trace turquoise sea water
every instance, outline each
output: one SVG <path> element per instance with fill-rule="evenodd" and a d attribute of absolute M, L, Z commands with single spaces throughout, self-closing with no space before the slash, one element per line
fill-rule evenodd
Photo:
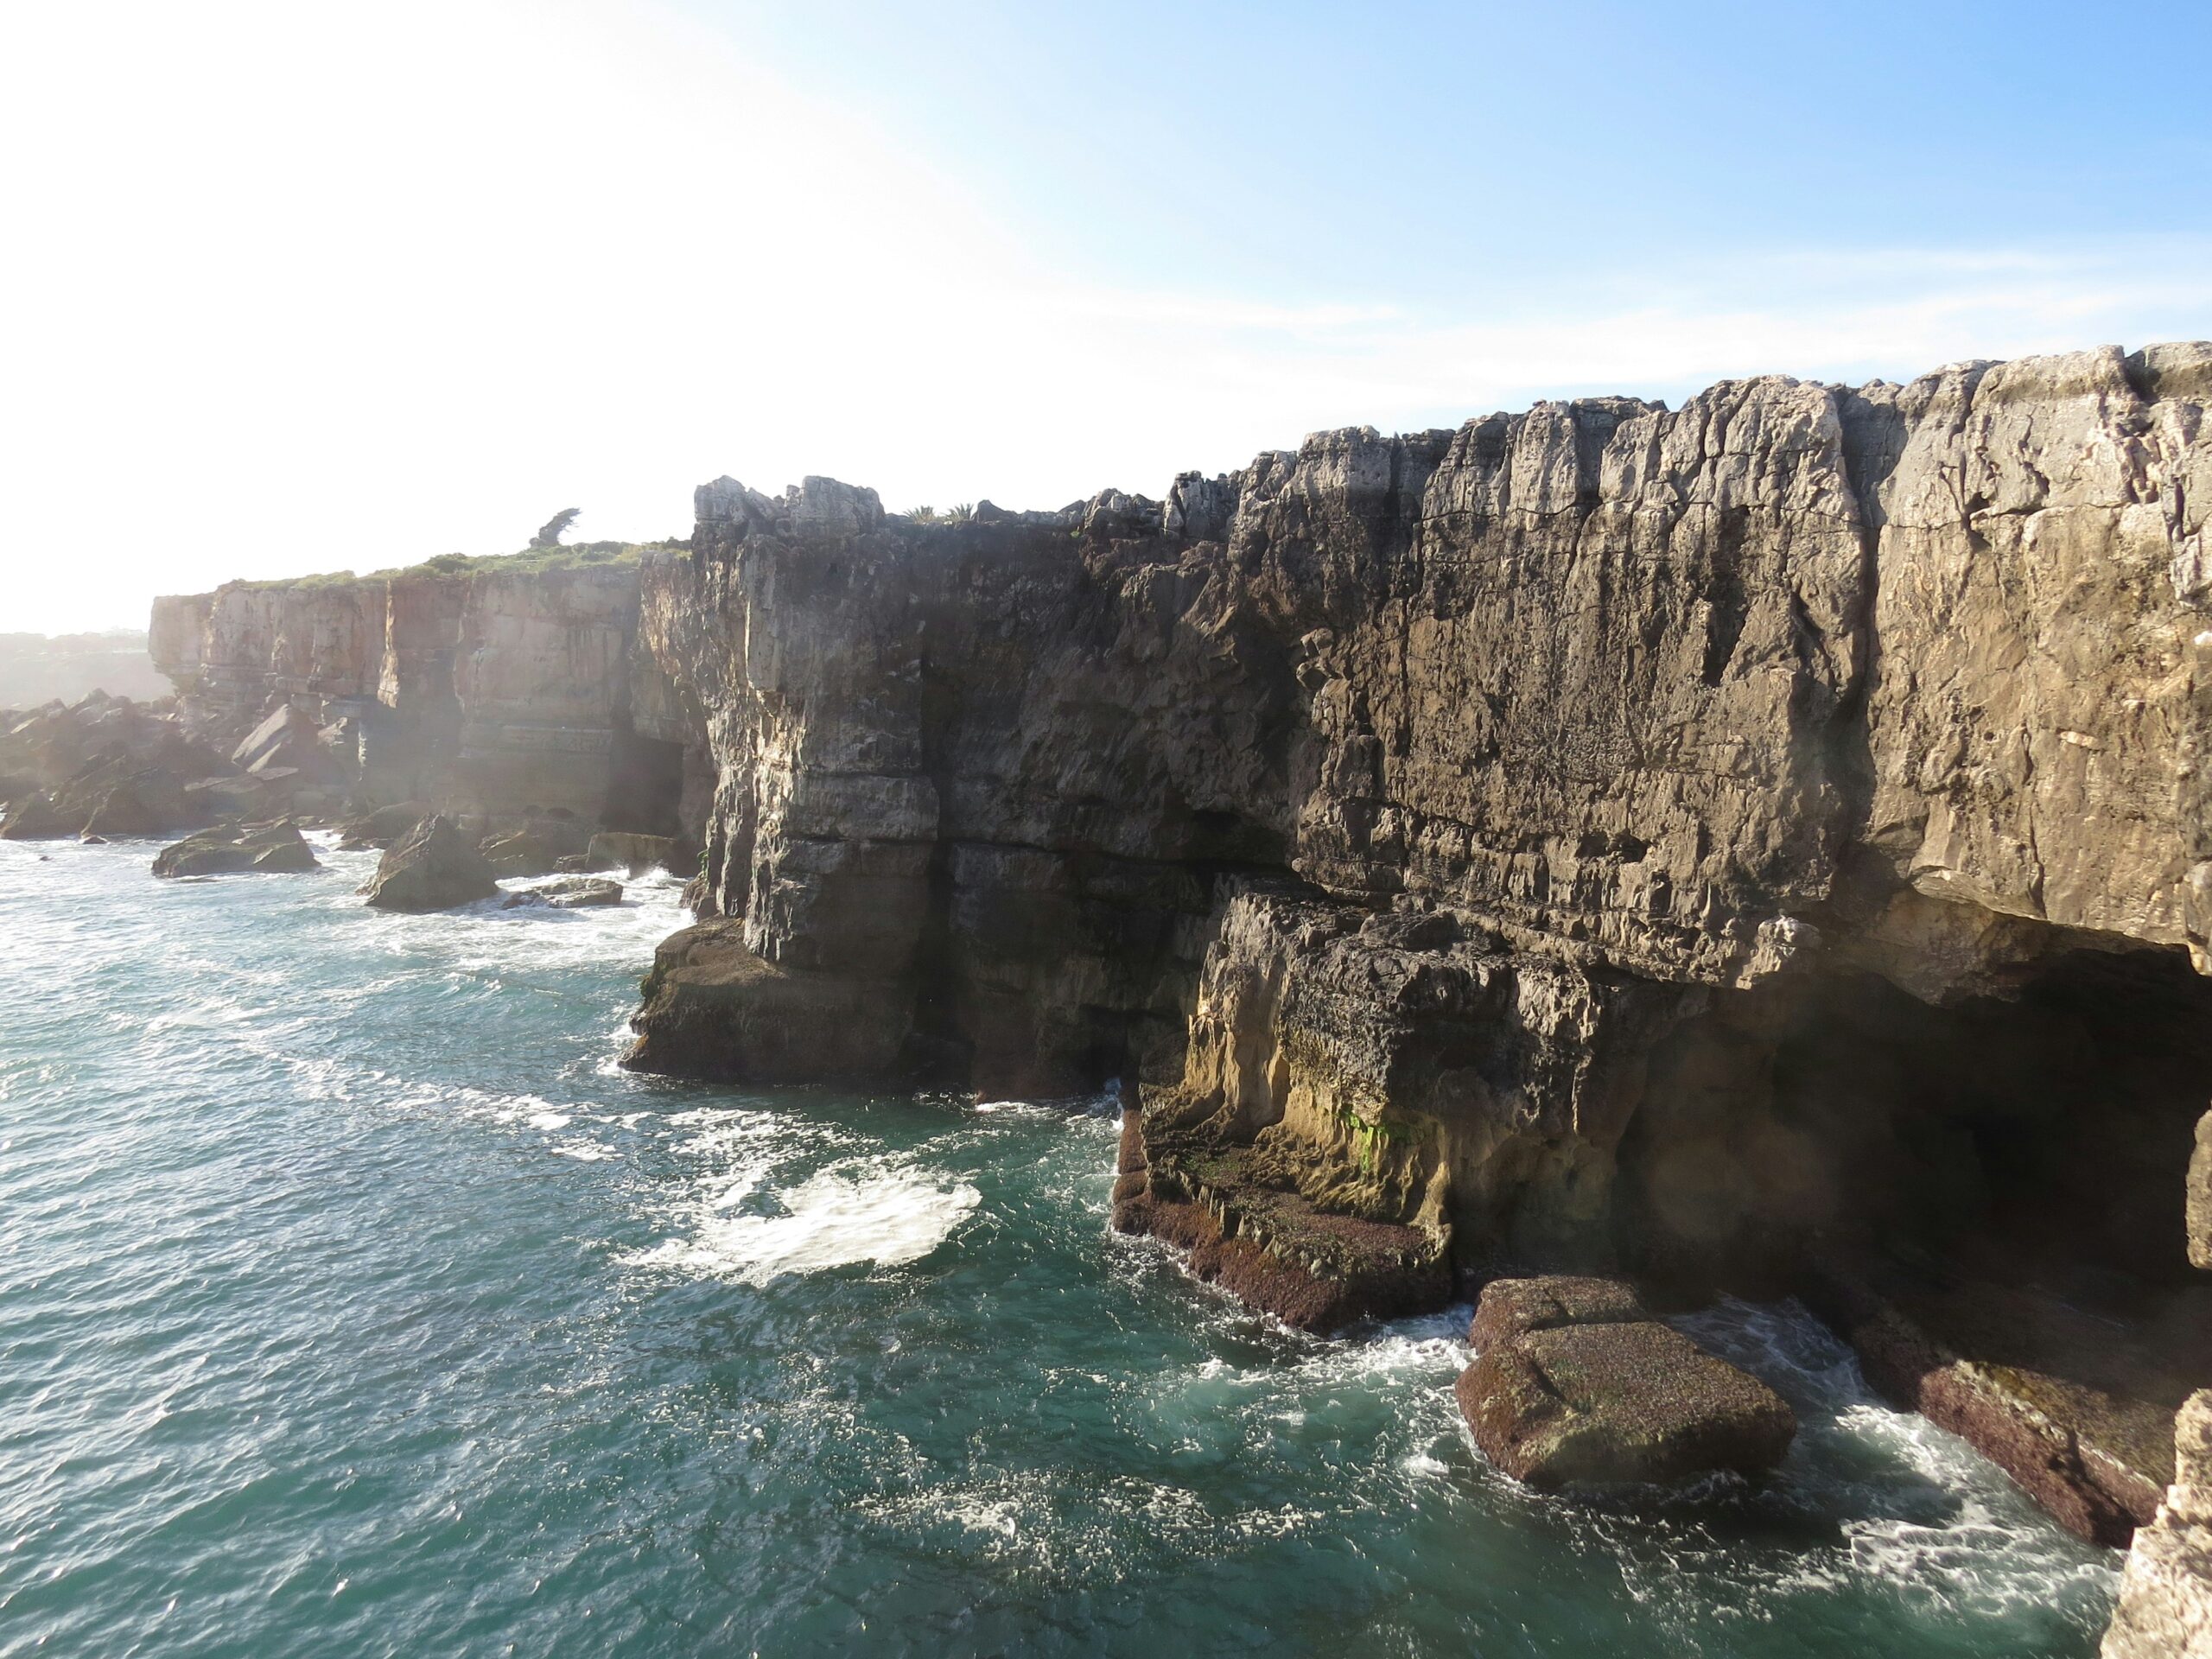
<path fill-rule="evenodd" d="M 2111 1601 L 2117 1558 L 2074 1543 L 1956 1440 L 1873 1403 L 1845 1353 L 1791 1308 L 1723 1307 L 1697 1329 L 1791 1396 L 1806 1426 L 1778 1478 L 1658 1498 L 1538 1500 L 1487 1470 L 1452 1407 L 1466 1310 L 1322 1342 L 1287 1334 L 1188 1281 L 1160 1247 L 1109 1236 L 1110 1107 L 753 1092 L 631 1077 L 613 1065 L 652 943 L 683 921 L 671 886 L 613 912 L 381 917 L 352 895 L 371 860 L 329 854 L 327 874 L 156 883 L 148 845 L 0 847 L 0 1654 L 213 1656 L 843 1654 L 2090 1655 Z"/>

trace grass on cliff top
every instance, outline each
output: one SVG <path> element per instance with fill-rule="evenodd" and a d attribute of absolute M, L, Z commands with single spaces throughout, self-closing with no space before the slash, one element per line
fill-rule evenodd
<path fill-rule="evenodd" d="M 362 575 L 347 569 L 296 577 L 236 582 L 228 586 L 251 590 L 281 588 L 313 588 L 343 585 L 360 581 L 391 581 L 406 578 L 519 574 L 614 567 L 635 564 L 645 550 L 687 545 L 679 540 L 641 543 L 605 541 L 528 549 L 513 554 L 475 556 L 455 553 L 438 556 L 410 566 L 381 569 Z"/>

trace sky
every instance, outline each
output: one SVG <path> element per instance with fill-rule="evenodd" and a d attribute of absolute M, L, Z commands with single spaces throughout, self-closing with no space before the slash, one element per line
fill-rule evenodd
<path fill-rule="evenodd" d="M 772 493 L 811 472 L 876 486 L 889 505 L 1054 507 L 1109 486 L 1160 496 L 1178 470 L 1224 471 L 1327 426 L 1426 429 L 1549 397 L 1621 391 L 1675 401 L 1719 378 L 1770 372 L 1831 380 L 1902 379 L 1960 359 L 2212 335 L 2212 137 L 2183 70 L 2212 57 L 2212 5 L 2000 3 L 1275 4 L 690 0 L 395 0 L 346 7 L 282 0 L 17 2 L 0 22 L 0 632 L 142 626 L 152 595 L 257 578 L 515 550 L 558 507 L 581 507 L 575 539 L 687 534 L 693 486 L 726 473 Z"/>

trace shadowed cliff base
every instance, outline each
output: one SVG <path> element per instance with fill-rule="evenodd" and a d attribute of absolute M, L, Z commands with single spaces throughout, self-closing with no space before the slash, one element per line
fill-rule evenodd
<path fill-rule="evenodd" d="M 1325 432 L 1229 476 L 1179 478 L 1164 504 L 1111 492 L 1058 512 L 900 520 L 866 490 L 815 478 L 775 499 L 727 479 L 701 488 L 690 546 L 643 558 L 639 638 L 706 733 L 715 779 L 696 903 L 710 925 L 673 940 L 649 982 L 632 1065 L 699 1076 L 933 1084 L 1043 1096 L 1117 1081 L 1142 1098 L 1121 1213 L 1190 1243 L 1201 1267 L 1305 1323 L 1423 1301 L 1509 1268 L 1628 1268 L 1674 1295 L 1790 1286 L 1841 1250 L 1958 1355 L 2170 1414 L 2171 1332 L 2191 1308 L 2182 1205 L 2191 1122 L 2212 1093 L 2196 1039 L 2212 871 L 2202 767 L 2212 650 L 2203 505 L 2212 499 L 2212 346 L 2189 344 L 1948 367 L 1904 386 L 1728 382 L 1674 410 L 1629 398 L 1582 399 L 1417 435 Z M 2126 1325 L 2149 1359 L 2123 1377 L 2078 1378 L 2060 1308 Z M 2000 1353 L 1943 1299 L 1969 1307 L 2041 1306 L 1997 1319 L 2014 1348 Z"/>

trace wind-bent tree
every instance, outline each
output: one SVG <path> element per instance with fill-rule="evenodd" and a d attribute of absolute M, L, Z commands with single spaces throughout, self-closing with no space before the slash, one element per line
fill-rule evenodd
<path fill-rule="evenodd" d="M 550 548 L 559 545 L 563 535 L 580 514 L 580 509 L 572 507 L 560 511 L 537 532 L 531 543 L 531 548 Z"/>

